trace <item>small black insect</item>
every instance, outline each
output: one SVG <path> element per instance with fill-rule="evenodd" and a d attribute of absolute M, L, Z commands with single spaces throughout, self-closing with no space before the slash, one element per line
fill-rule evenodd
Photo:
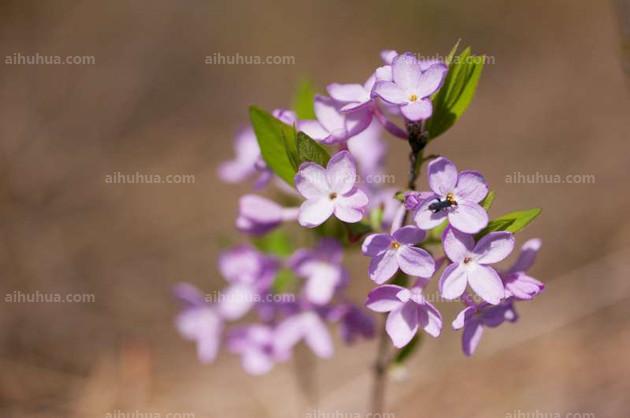
<path fill-rule="evenodd" d="M 444 209 L 446 209 L 458 205 L 453 196 L 450 192 L 443 201 L 436 197 L 436 201 L 432 203 L 427 208 L 433 212 L 433 213 L 437 213 Z"/>

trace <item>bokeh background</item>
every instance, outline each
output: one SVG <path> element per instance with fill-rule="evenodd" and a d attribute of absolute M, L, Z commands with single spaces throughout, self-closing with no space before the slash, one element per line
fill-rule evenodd
<path fill-rule="evenodd" d="M 457 40 L 495 59 L 485 69 L 474 102 L 459 124 L 430 146 L 433 152 L 446 154 L 462 168 L 480 168 L 498 195 L 492 215 L 522 208 L 543 207 L 544 213 L 521 237 L 541 236 L 545 246 L 532 273 L 548 285 L 540 299 L 520 306 L 521 321 L 486 333 L 475 358 L 463 358 L 458 334 L 447 328 L 439 340 L 427 340 L 404 373 L 399 371 L 388 388 L 388 410 L 400 417 L 503 417 L 518 413 L 593 413 L 597 418 L 629 416 L 630 410 L 630 234 L 628 180 L 630 115 L 629 78 L 630 7 L 626 1 L 583 0 L 477 1 L 229 1 L 53 1 L 3 0 L 0 4 L 0 258 L 0 417 L 103 417 L 107 414 L 174 413 L 192 412 L 197 417 L 298 417 L 315 408 L 325 412 L 365 413 L 368 404 L 369 370 L 377 347 L 374 341 L 347 348 L 338 343 L 334 360 L 316 361 L 305 353 L 262 378 L 245 375 L 235 357 L 225 354 L 212 366 L 198 364 L 193 345 L 178 336 L 172 324 L 177 311 L 170 286 L 187 280 L 209 291 L 222 286 L 215 262 L 223 241 L 241 239 L 232 227 L 238 197 L 250 187 L 222 184 L 216 177 L 216 165 L 232 156 L 232 136 L 246 120 L 249 103 L 271 108 L 287 106 L 299 79 L 308 76 L 322 89 L 328 82 L 361 82 L 379 63 L 380 49 L 410 50 L 428 55 L 446 53 Z M 6 303 L 4 294 L 16 291 L 95 294 L 95 303 Z M 204 65 L 204 57 L 211 54 L 294 55 L 294 65 Z M 194 174 L 195 184 L 106 184 L 105 175 L 116 173 Z M 94 55 L 95 65 L 6 65 L 5 55 Z M 504 177 L 513 173 L 595 175 L 595 184 L 508 184 Z M 367 261 L 355 254 L 347 259 L 354 272 L 353 293 L 359 301 L 371 286 L 364 273 Z M 388 168 L 405 184 L 406 144 L 391 138 Z M 311 385 L 297 377 L 300 370 L 310 370 Z M 443 305 L 446 322 L 453 317 L 456 307 Z"/>

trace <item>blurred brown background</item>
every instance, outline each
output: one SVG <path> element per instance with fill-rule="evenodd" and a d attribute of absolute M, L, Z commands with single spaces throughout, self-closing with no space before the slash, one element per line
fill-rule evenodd
<path fill-rule="evenodd" d="M 520 305 L 521 322 L 486 333 L 476 356 L 467 360 L 460 352 L 459 335 L 448 328 L 456 307 L 444 307 L 446 329 L 442 338 L 425 342 L 404 376 L 389 386 L 388 409 L 401 417 L 503 417 L 516 413 L 594 413 L 598 418 L 630 415 L 630 267 L 628 172 L 630 98 L 622 53 L 629 51 L 618 11 L 630 9 L 625 1 L 583 0 L 479 1 L 273 1 L 45 1 L 2 0 L 0 10 L 0 252 L 2 296 L 13 291 L 94 293 L 95 303 L 0 303 L 0 417 L 103 417 L 116 411 L 190 412 L 197 417 L 302 417 L 309 405 L 297 382 L 292 362 L 261 378 L 248 377 L 239 367 L 237 358 L 224 354 L 214 366 L 200 366 L 192 344 L 178 337 L 172 324 L 177 309 L 170 292 L 172 284 L 185 279 L 211 291 L 222 283 L 215 266 L 220 240 L 236 236 L 232 226 L 238 196 L 250 188 L 223 184 L 216 177 L 217 163 L 232 157 L 232 135 L 246 119 L 247 105 L 255 103 L 268 108 L 287 106 L 298 79 L 309 75 L 322 89 L 328 82 L 362 82 L 379 63 L 378 51 L 386 48 L 444 55 L 457 39 L 494 58 L 494 64 L 486 66 L 476 98 L 461 122 L 431 148 L 447 155 L 462 168 L 480 168 L 499 195 L 491 214 L 535 206 L 544 208 L 543 216 L 520 237 L 541 236 L 545 245 L 533 273 L 549 286 L 534 303 Z M 376 347 L 371 341 L 350 349 L 339 345 L 336 357 L 315 364 L 320 411 L 366 411 L 370 367 Z M 504 177 L 515 172 L 595 175 L 596 184 L 507 184 Z M 105 175 L 116 173 L 195 174 L 195 184 L 106 184 Z M 295 65 L 204 65 L 205 55 L 294 55 Z M 7 65 L 5 55 L 94 55 L 95 65 Z M 392 138 L 388 165 L 404 184 L 406 146 Z M 357 300 L 370 288 L 363 257 L 353 255 Z"/>

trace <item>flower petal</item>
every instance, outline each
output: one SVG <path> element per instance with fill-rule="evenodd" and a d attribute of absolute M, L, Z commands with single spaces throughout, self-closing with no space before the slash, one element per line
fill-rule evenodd
<path fill-rule="evenodd" d="M 256 347 L 252 347 L 243 352 L 241 360 L 243 369 L 248 373 L 256 376 L 268 373 L 273 367 L 274 363 L 269 355 Z"/>
<path fill-rule="evenodd" d="M 419 78 L 416 90 L 419 97 L 425 98 L 430 96 L 440 88 L 448 70 L 447 66 L 442 63 L 437 63 L 432 65 L 421 74 Z M 419 62 L 419 67 L 422 68 L 423 64 Z"/>
<path fill-rule="evenodd" d="M 348 223 L 354 223 L 358 222 L 363 218 L 365 209 L 368 204 L 368 199 L 366 194 L 360 189 L 356 189 L 347 194 L 337 197 L 334 202 L 334 212 L 336 217 L 341 220 Z"/>
<path fill-rule="evenodd" d="M 527 271 L 533 264 L 535 260 L 537 254 L 542 244 L 540 239 L 535 238 L 529 240 L 525 242 L 521 248 L 521 251 L 517 260 L 512 266 L 509 270 L 510 272 Z"/>
<path fill-rule="evenodd" d="M 448 215 L 447 211 L 434 212 L 428 208 L 434 201 L 434 199 L 428 199 L 421 203 L 414 217 L 414 220 L 418 227 L 424 230 L 429 230 L 438 226 L 444 222 Z"/>
<path fill-rule="evenodd" d="M 345 117 L 338 110 L 336 103 L 329 97 L 318 95 L 315 96 L 314 103 L 314 111 L 317 119 L 328 132 L 332 132 L 340 129 L 344 129 L 345 123 Z"/>
<path fill-rule="evenodd" d="M 378 234 L 371 234 L 367 236 L 364 240 L 362 244 L 362 253 L 368 256 L 373 257 L 384 251 L 386 251 L 390 246 L 392 242 L 392 238 L 389 234 L 382 233 Z"/>
<path fill-rule="evenodd" d="M 420 248 L 404 245 L 398 249 L 397 254 L 398 265 L 403 272 L 409 275 L 427 278 L 431 277 L 435 271 L 435 263 L 433 257 L 426 251 Z"/>
<path fill-rule="evenodd" d="M 323 197 L 318 199 L 311 199 L 302 203 L 298 217 L 298 222 L 302 227 L 313 228 L 320 225 L 330 217 L 335 209 L 334 203 L 327 197 Z"/>
<path fill-rule="evenodd" d="M 464 292 L 468 281 L 466 268 L 457 263 L 453 263 L 446 267 L 441 276 L 439 282 L 439 288 L 441 296 L 449 300 L 455 299 L 461 296 Z"/>
<path fill-rule="evenodd" d="M 468 273 L 468 282 L 477 295 L 487 302 L 493 305 L 499 304 L 505 295 L 505 289 L 499 276 L 493 268 L 481 265 L 478 265 Z"/>
<path fill-rule="evenodd" d="M 506 291 L 506 297 L 514 296 L 515 297 L 522 300 L 530 300 L 544 289 L 544 284 L 536 279 L 527 275 L 523 272 L 515 272 L 503 277 L 503 280 Z"/>
<path fill-rule="evenodd" d="M 430 187 L 433 191 L 441 197 L 445 197 L 449 192 L 453 192 L 457 183 L 458 175 L 456 167 L 452 162 L 444 157 L 440 157 L 433 160 L 428 164 L 428 179 Z"/>
<path fill-rule="evenodd" d="M 416 227 L 411 225 L 407 225 L 395 231 L 391 236 L 398 242 L 404 244 L 414 245 L 423 241 L 426 235 L 424 231 Z"/>
<path fill-rule="evenodd" d="M 222 291 L 221 298 L 218 305 L 219 312 L 223 318 L 230 320 L 235 320 L 240 318 L 248 312 L 255 303 L 257 295 L 251 285 L 242 283 L 237 283 L 231 285 Z"/>
<path fill-rule="evenodd" d="M 479 205 L 479 204 L 468 201 L 458 201 L 458 203 L 451 212 L 448 213 L 448 218 L 451 225 L 455 228 L 462 232 L 472 234 L 479 232 L 482 229 L 488 224 L 488 215 L 484 208 Z"/>
<path fill-rule="evenodd" d="M 405 53 L 399 55 L 393 59 L 392 64 L 393 81 L 402 89 L 407 90 L 416 89 L 422 73 L 420 64 L 414 55 L 409 53 Z"/>
<path fill-rule="evenodd" d="M 472 235 L 463 233 L 449 226 L 444 232 L 442 240 L 445 253 L 450 260 L 457 263 L 462 262 L 467 255 L 471 252 L 474 247 L 474 239 Z"/>
<path fill-rule="evenodd" d="M 395 250 L 388 250 L 372 258 L 369 267 L 369 277 L 378 284 L 382 284 L 394 276 L 398 269 L 398 262 Z"/>
<path fill-rule="evenodd" d="M 324 128 L 324 126 L 319 122 L 315 120 L 303 120 L 298 124 L 299 130 L 303 132 L 313 139 L 317 141 L 322 141 L 326 139 L 330 136 L 330 132 Z"/>
<path fill-rule="evenodd" d="M 379 97 L 383 100 L 391 104 L 400 105 L 406 104 L 408 102 L 408 98 L 404 90 L 394 83 L 390 81 L 377 81 L 373 89 L 373 94 Z M 377 74 L 377 77 L 385 77 L 385 75 Z"/>
<path fill-rule="evenodd" d="M 305 332 L 304 338 L 306 343 L 313 352 L 318 356 L 322 358 L 328 358 L 332 356 L 334 351 L 332 340 L 330 335 L 325 325 L 319 316 L 311 311 L 307 313 L 303 314 L 305 317 L 303 321 L 303 325 Z"/>
<path fill-rule="evenodd" d="M 328 163 L 326 170 L 326 178 L 331 192 L 342 194 L 348 193 L 354 187 L 357 177 L 355 161 L 348 151 L 341 151 L 333 156 Z"/>
<path fill-rule="evenodd" d="M 478 241 L 473 250 L 473 252 L 476 256 L 476 261 L 481 264 L 492 264 L 497 263 L 505 259 L 513 250 L 515 242 L 513 234 L 506 231 L 496 231 L 488 234 L 483 237 Z"/>
<path fill-rule="evenodd" d="M 295 185 L 300 194 L 307 199 L 314 199 L 326 196 L 331 192 L 327 181 L 326 170 L 319 165 L 311 162 L 306 162 L 301 165 L 294 179 Z"/>
<path fill-rule="evenodd" d="M 394 310 L 402 304 L 401 300 L 397 296 L 400 291 L 405 289 L 396 285 L 381 285 L 369 292 L 365 306 L 369 309 L 376 312 L 388 312 Z"/>
<path fill-rule="evenodd" d="M 477 203 L 484 199 L 488 192 L 488 186 L 483 176 L 479 172 L 473 171 L 462 171 L 459 175 L 457 183 L 454 192 L 457 198 Z"/>
<path fill-rule="evenodd" d="M 407 302 L 390 312 L 386 321 L 386 331 L 392 340 L 393 344 L 398 348 L 401 348 L 409 343 L 417 332 L 418 328 L 418 305 L 413 302 Z"/>
<path fill-rule="evenodd" d="M 463 351 L 466 356 L 471 356 L 475 351 L 479 343 L 483 333 L 483 327 L 479 321 L 474 320 L 467 323 L 464 329 L 462 337 L 462 347 Z"/>
<path fill-rule="evenodd" d="M 438 310 L 434 306 L 429 303 L 423 304 L 424 311 L 426 314 L 426 323 L 425 320 L 423 328 L 430 336 L 437 338 L 440 334 L 442 326 L 442 321 L 441 316 Z"/>
<path fill-rule="evenodd" d="M 466 323 L 475 312 L 475 308 L 472 306 L 468 306 L 459 312 L 455 319 L 453 320 L 452 325 L 453 329 L 458 330 L 464 327 Z"/>
<path fill-rule="evenodd" d="M 308 301 L 317 305 L 323 305 L 329 303 L 333 296 L 335 290 L 341 281 L 342 273 L 339 267 L 326 262 L 314 261 L 305 264 L 301 267 L 302 272 L 306 273 L 308 278 L 304 287 L 304 293 Z"/>
<path fill-rule="evenodd" d="M 424 100 L 419 100 L 402 105 L 400 109 L 403 115 L 406 118 L 412 121 L 416 121 L 428 119 L 432 114 L 433 109 L 431 101 L 427 99 L 422 99 Z"/>
<path fill-rule="evenodd" d="M 341 102 L 361 102 L 367 100 L 369 100 L 369 96 L 364 89 L 362 85 L 358 84 L 346 84 L 332 83 L 327 86 L 327 90 L 329 95 L 335 100 Z"/>

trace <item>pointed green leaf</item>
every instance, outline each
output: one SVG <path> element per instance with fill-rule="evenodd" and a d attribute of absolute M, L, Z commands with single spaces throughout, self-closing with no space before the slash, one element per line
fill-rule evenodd
<path fill-rule="evenodd" d="M 539 208 L 534 208 L 532 209 L 513 212 L 504 215 L 489 222 L 487 226 L 480 232 L 476 235 L 476 239 L 479 239 L 489 233 L 496 231 L 506 231 L 514 233 L 518 232 L 525 228 L 530 223 L 543 211 Z"/>
<path fill-rule="evenodd" d="M 480 204 L 487 211 L 488 211 L 492 204 L 495 198 L 495 193 L 494 191 L 490 191 L 482 201 Z"/>
<path fill-rule="evenodd" d="M 303 132 L 298 132 L 297 137 L 297 154 L 300 164 L 304 162 L 309 161 L 316 163 L 326 168 L 326 166 L 330 158 L 330 156 L 326 150 L 319 144 Z"/>

